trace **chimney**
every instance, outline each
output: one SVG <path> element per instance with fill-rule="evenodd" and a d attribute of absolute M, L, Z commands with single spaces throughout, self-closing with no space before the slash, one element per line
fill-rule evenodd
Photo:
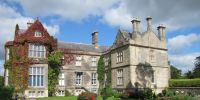
<path fill-rule="evenodd" d="M 152 19 L 149 15 L 146 19 L 147 21 L 147 31 L 152 31 Z"/>
<path fill-rule="evenodd" d="M 140 30 L 140 26 L 139 28 L 140 24 L 140 20 L 138 18 L 134 17 L 132 21 L 131 21 L 133 25 L 133 33 L 138 33 Z"/>
<path fill-rule="evenodd" d="M 166 27 L 162 24 L 161 24 L 157 27 L 158 33 L 160 40 L 165 40 L 165 29 Z"/>
<path fill-rule="evenodd" d="M 33 23 L 30 21 L 28 21 L 27 24 L 27 28 L 29 28 Z"/>
<path fill-rule="evenodd" d="M 15 31 L 15 38 L 18 34 L 19 30 L 19 26 L 20 25 L 16 24 Z"/>
<path fill-rule="evenodd" d="M 92 34 L 92 45 L 96 47 L 94 48 L 98 48 L 98 37 L 97 39 L 98 32 L 96 31 L 95 30 Z"/>

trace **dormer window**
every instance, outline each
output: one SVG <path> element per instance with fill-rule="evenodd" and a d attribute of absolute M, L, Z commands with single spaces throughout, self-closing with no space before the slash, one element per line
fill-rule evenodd
<path fill-rule="evenodd" d="M 41 37 L 42 35 L 40 31 L 35 31 L 35 37 Z"/>

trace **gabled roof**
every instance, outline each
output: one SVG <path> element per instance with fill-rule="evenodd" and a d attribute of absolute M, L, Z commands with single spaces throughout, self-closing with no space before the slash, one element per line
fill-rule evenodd
<path fill-rule="evenodd" d="M 59 48 L 64 49 L 68 49 L 80 51 L 92 52 L 99 53 L 103 52 L 107 50 L 108 50 L 109 47 L 107 46 L 99 46 L 98 48 L 94 48 L 96 47 L 91 44 L 76 43 L 64 42 L 58 41 L 58 50 Z"/>

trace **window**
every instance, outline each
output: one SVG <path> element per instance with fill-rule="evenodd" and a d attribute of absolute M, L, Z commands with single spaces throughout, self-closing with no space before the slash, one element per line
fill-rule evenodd
<path fill-rule="evenodd" d="M 65 96 L 65 91 L 63 90 L 59 90 L 58 92 L 58 96 Z"/>
<path fill-rule="evenodd" d="M 154 75 L 154 71 L 152 69 L 150 79 L 153 84 L 155 81 Z"/>
<path fill-rule="evenodd" d="M 44 86 L 44 67 L 30 67 L 29 70 L 29 86 L 38 87 Z"/>
<path fill-rule="evenodd" d="M 92 66 L 96 66 L 96 61 L 97 61 L 96 57 L 93 57 L 91 58 L 92 62 Z"/>
<path fill-rule="evenodd" d="M 28 96 L 31 97 L 35 97 L 36 96 L 35 91 L 29 91 L 29 92 Z"/>
<path fill-rule="evenodd" d="M 97 88 L 91 88 L 91 92 L 96 93 L 97 92 Z"/>
<path fill-rule="evenodd" d="M 75 62 L 76 66 L 81 66 L 82 64 L 82 57 L 80 56 L 76 56 L 76 64 Z"/>
<path fill-rule="evenodd" d="M 122 52 L 117 52 L 117 63 L 119 63 L 123 62 L 123 52 L 121 51 Z"/>
<path fill-rule="evenodd" d="M 81 85 L 82 81 L 81 83 L 82 79 L 82 73 L 80 72 L 76 72 L 76 85 Z"/>
<path fill-rule="evenodd" d="M 96 77 L 96 73 L 92 73 L 92 81 L 91 79 L 92 85 L 96 85 L 96 79 L 97 81 Z"/>
<path fill-rule="evenodd" d="M 44 91 L 38 91 L 38 94 L 37 92 L 38 97 L 44 97 Z"/>
<path fill-rule="evenodd" d="M 46 50 L 45 46 L 36 44 L 29 44 L 29 50 L 28 54 L 29 52 L 29 57 L 36 58 L 45 58 L 46 56 Z"/>
<path fill-rule="evenodd" d="M 150 50 L 150 62 L 155 62 L 155 57 L 154 50 Z"/>
<path fill-rule="evenodd" d="M 105 60 L 105 66 L 108 66 L 109 62 L 109 58 L 107 57 L 103 60 Z"/>
<path fill-rule="evenodd" d="M 118 69 L 117 72 L 117 85 L 122 85 L 123 83 L 123 69 Z"/>
<path fill-rule="evenodd" d="M 65 85 L 64 78 L 64 73 L 60 73 L 59 76 L 59 86 L 64 86 Z"/>
<path fill-rule="evenodd" d="M 6 60 L 9 60 L 10 51 L 8 47 L 6 50 Z"/>
<path fill-rule="evenodd" d="M 41 37 L 42 35 L 40 31 L 35 31 L 35 37 Z"/>

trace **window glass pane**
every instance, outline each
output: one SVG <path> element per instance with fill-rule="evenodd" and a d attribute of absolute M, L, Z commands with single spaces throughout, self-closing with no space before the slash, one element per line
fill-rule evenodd
<path fill-rule="evenodd" d="M 29 75 L 29 86 L 32 86 L 32 75 Z"/>
<path fill-rule="evenodd" d="M 36 75 L 33 75 L 33 86 L 36 86 Z"/>
<path fill-rule="evenodd" d="M 41 83 L 40 79 L 40 75 L 37 75 L 37 86 L 40 86 L 40 81 Z"/>
<path fill-rule="evenodd" d="M 42 74 L 41 79 L 41 85 L 42 87 L 44 83 L 44 79 Z"/>
<path fill-rule="evenodd" d="M 33 67 L 33 74 L 36 75 L 36 67 Z"/>

